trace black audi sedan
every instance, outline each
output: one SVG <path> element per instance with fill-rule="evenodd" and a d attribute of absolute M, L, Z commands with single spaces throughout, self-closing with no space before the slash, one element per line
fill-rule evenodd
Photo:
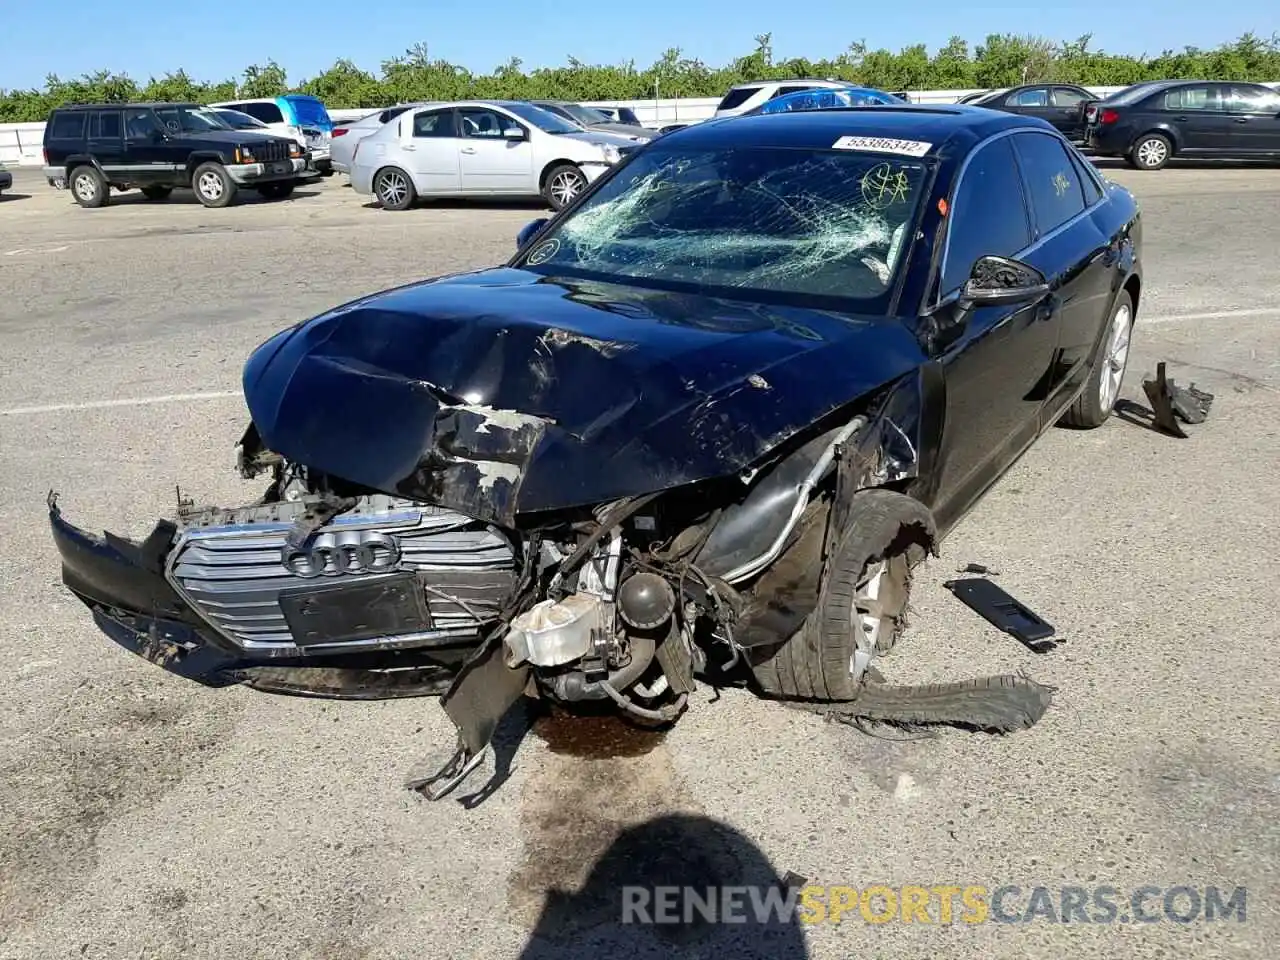
<path fill-rule="evenodd" d="M 65 581 L 111 638 L 163 668 L 209 685 L 240 683 L 270 691 L 358 697 L 442 694 L 471 764 L 505 708 L 529 693 L 563 704 L 609 703 L 642 724 L 674 721 L 709 670 L 774 699 L 851 702 L 877 687 L 871 660 L 891 652 L 903 626 L 913 567 L 1050 426 L 1100 427 L 1115 406 L 1142 295 L 1140 211 L 1129 191 L 1105 179 L 1046 121 L 964 106 L 880 105 L 712 120 L 664 135 L 618 164 L 552 219 L 527 226 L 510 261 L 368 295 L 281 331 L 252 352 L 242 373 L 249 418 L 236 459 L 242 476 L 267 478 L 259 500 L 231 508 L 185 504 L 141 543 L 72 526 L 54 495 L 48 509 Z"/>

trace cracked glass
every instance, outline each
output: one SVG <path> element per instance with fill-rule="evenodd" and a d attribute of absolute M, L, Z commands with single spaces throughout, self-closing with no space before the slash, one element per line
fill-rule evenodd
<path fill-rule="evenodd" d="M 884 312 L 905 256 L 926 178 L 927 162 L 913 157 L 847 150 L 756 147 L 707 150 L 662 149 L 650 146 L 596 191 L 521 258 L 521 265 L 542 273 L 688 288 L 714 295 L 748 297 L 752 294 L 833 298 L 855 301 L 855 309 Z"/>

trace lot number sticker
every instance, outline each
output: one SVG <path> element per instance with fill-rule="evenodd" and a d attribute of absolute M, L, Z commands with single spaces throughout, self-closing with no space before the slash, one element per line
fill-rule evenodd
<path fill-rule="evenodd" d="M 932 144 L 927 142 L 886 138 L 846 136 L 838 139 L 833 145 L 833 149 L 854 150 L 896 154 L 922 158 L 931 148 Z"/>

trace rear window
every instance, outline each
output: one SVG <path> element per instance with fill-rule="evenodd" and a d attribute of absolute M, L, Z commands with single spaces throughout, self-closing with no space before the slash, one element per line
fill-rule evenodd
<path fill-rule="evenodd" d="M 297 95 L 287 95 L 283 98 L 290 104 L 300 125 L 318 126 L 324 129 L 332 128 L 332 121 L 323 103 L 319 100 L 313 97 Z"/>
<path fill-rule="evenodd" d="M 1148 82 L 1134 85 L 1117 92 L 1104 99 L 1103 103 L 1118 105 L 1125 105 L 1134 103 L 1149 93 L 1153 92 L 1159 86 L 1154 83 Z"/>
<path fill-rule="evenodd" d="M 86 113 L 81 112 L 63 112 L 54 114 L 49 126 L 49 139 L 79 139 L 83 137 L 84 133 Z"/>
<path fill-rule="evenodd" d="M 276 104 L 267 102 L 251 102 L 235 105 L 231 108 L 247 114 L 264 123 L 269 124 L 286 122 L 282 112 Z"/>
<path fill-rule="evenodd" d="M 716 110 L 723 110 L 732 109 L 741 105 L 762 89 L 760 85 L 737 88 L 729 91 L 717 106 Z"/>

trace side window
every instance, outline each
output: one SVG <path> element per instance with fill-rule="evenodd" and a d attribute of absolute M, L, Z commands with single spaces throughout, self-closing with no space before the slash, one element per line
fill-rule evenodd
<path fill-rule="evenodd" d="M 413 117 L 413 136 L 425 138 L 446 138 L 456 136 L 454 126 L 452 109 L 439 111 L 419 113 Z"/>
<path fill-rule="evenodd" d="M 84 137 L 86 113 L 80 111 L 57 113 L 53 118 L 49 135 L 51 139 L 79 139 Z"/>
<path fill-rule="evenodd" d="M 1184 87 L 1168 91 L 1164 94 L 1162 104 L 1165 110 L 1180 111 L 1213 111 L 1218 110 L 1217 99 L 1208 85 Z"/>
<path fill-rule="evenodd" d="M 787 95 L 814 89 L 811 85 L 788 85 L 779 87 L 768 99 L 771 100 Z"/>
<path fill-rule="evenodd" d="M 122 135 L 121 112 L 114 110 L 98 111 L 91 114 L 89 126 L 89 139 L 119 139 Z"/>
<path fill-rule="evenodd" d="M 284 122 L 284 117 L 280 109 L 275 103 L 244 103 L 239 109 L 261 121 L 268 124 Z"/>
<path fill-rule="evenodd" d="M 742 105 L 761 90 L 761 86 L 755 86 L 743 87 L 730 90 L 717 106 L 716 110 L 725 110 L 735 108 Z"/>
<path fill-rule="evenodd" d="M 159 132 L 159 128 L 151 111 L 144 109 L 129 109 L 124 112 L 125 137 L 130 140 L 149 140 L 153 133 Z"/>
<path fill-rule="evenodd" d="M 465 108 L 458 111 L 463 136 L 475 138 L 502 138 L 506 129 L 520 129 L 520 125 L 512 118 L 494 111 L 481 108 Z"/>
<path fill-rule="evenodd" d="M 951 202 L 949 231 L 939 293 L 945 296 L 959 289 L 969 277 L 975 260 L 985 255 L 1012 256 L 1031 244 L 1031 237 L 1016 164 L 1009 138 L 1003 137 L 984 146 L 973 156 L 964 172 Z"/>
<path fill-rule="evenodd" d="M 410 109 L 408 105 L 391 108 L 382 112 L 379 118 L 380 123 L 386 123 Z"/>
<path fill-rule="evenodd" d="M 1060 87 L 1053 88 L 1053 97 L 1054 105 L 1058 107 L 1077 107 L 1087 99 L 1083 94 L 1076 90 L 1070 88 Z"/>
<path fill-rule="evenodd" d="M 1049 99 L 1048 90 L 1044 88 L 1034 88 L 1019 92 L 1006 100 L 1006 104 L 1025 107 L 1049 107 Z"/>
<path fill-rule="evenodd" d="M 1103 195 L 1101 188 L 1092 172 L 1092 166 L 1086 158 L 1076 152 L 1069 152 L 1075 166 L 1084 191 L 1086 206 L 1090 206 L 1102 199 Z"/>
<path fill-rule="evenodd" d="M 1020 161 L 1038 235 L 1042 236 L 1083 211 L 1085 207 L 1084 194 L 1079 172 L 1075 167 L 1065 147 L 1057 138 L 1047 134 L 1031 133 L 1019 133 L 1012 138 Z"/>
<path fill-rule="evenodd" d="M 1280 113 L 1280 93 L 1261 86 L 1247 85 L 1232 85 L 1229 93 L 1225 97 L 1225 110 L 1229 112 L 1255 114 L 1274 116 Z"/>

